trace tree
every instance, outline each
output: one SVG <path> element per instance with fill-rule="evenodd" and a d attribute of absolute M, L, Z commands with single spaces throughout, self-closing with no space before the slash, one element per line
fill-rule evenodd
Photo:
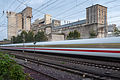
<path fill-rule="evenodd" d="M 28 35 L 26 31 L 22 31 L 20 35 L 17 35 L 17 37 L 13 36 L 11 39 L 11 43 L 22 43 L 24 38 L 26 42 L 27 40 L 27 35 Z"/>
<path fill-rule="evenodd" d="M 6 39 L 5 39 L 2 41 L 10 41 Z"/>
<path fill-rule="evenodd" d="M 11 59 L 9 55 L 0 53 L 0 80 L 25 80 L 25 76 L 26 78 L 24 71 L 23 71 L 21 66 L 17 64 L 16 63 L 15 61 Z"/>
<path fill-rule="evenodd" d="M 16 43 L 16 37 L 14 36 L 12 36 L 11 41 L 11 43 Z"/>
<path fill-rule="evenodd" d="M 21 35 L 16 36 L 18 37 L 12 36 L 11 41 L 11 43 L 19 43 L 23 42 L 23 39 Z"/>
<path fill-rule="evenodd" d="M 22 31 L 20 35 L 22 38 L 22 43 L 25 39 L 25 43 L 27 41 L 27 37 L 28 35 L 26 31 Z"/>
<path fill-rule="evenodd" d="M 41 41 L 47 41 L 48 40 L 44 32 L 38 32 L 34 37 L 34 35 L 33 31 L 29 31 L 28 34 L 26 31 L 22 31 L 21 34 L 16 37 L 14 35 L 11 39 L 11 43 L 19 43 L 28 42 Z"/>
<path fill-rule="evenodd" d="M 96 38 L 97 37 L 97 33 L 93 30 L 92 30 L 88 33 L 90 34 L 90 38 Z"/>
<path fill-rule="evenodd" d="M 119 36 L 120 36 L 120 29 L 119 31 L 117 27 L 116 26 L 113 33 L 115 37 L 116 35 L 116 37 Z"/>
<path fill-rule="evenodd" d="M 67 37 L 68 41 L 69 39 L 73 39 L 72 35 L 73 37 L 73 32 L 69 32 L 68 36 Z"/>
<path fill-rule="evenodd" d="M 35 36 L 35 41 L 47 41 L 48 40 L 44 32 L 42 31 L 40 32 L 39 30 L 38 32 Z"/>
<path fill-rule="evenodd" d="M 80 37 L 80 33 L 76 30 L 74 30 L 73 35 L 74 40 L 75 39 L 79 39 Z"/>
<path fill-rule="evenodd" d="M 33 31 L 29 31 L 26 38 L 26 42 L 33 42 L 34 40 L 34 35 Z"/>
<path fill-rule="evenodd" d="M 20 43 L 23 42 L 23 37 L 20 35 L 19 34 L 16 38 L 16 43 Z"/>
<path fill-rule="evenodd" d="M 80 33 L 76 30 L 72 31 L 74 32 L 69 32 L 68 36 L 67 37 L 68 40 L 77 39 L 81 38 L 80 37 Z"/>

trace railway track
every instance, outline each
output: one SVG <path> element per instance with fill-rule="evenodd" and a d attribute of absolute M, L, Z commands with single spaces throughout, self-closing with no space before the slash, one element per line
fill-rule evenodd
<path fill-rule="evenodd" d="M 44 80 L 47 78 L 47 79 L 52 80 L 57 80 L 57 79 L 48 75 L 41 72 L 36 69 L 32 68 L 31 67 L 26 65 L 27 64 L 23 64 L 17 63 L 20 65 L 24 67 L 24 68 L 29 70 L 30 72 L 35 73 L 34 78 L 36 80 L 40 80 L 38 78 L 41 78 L 41 75 L 43 77 L 44 75 L 45 79 Z M 37 78 L 36 77 L 37 74 Z"/>
<path fill-rule="evenodd" d="M 44 80 L 63 80 L 64 79 L 64 80 L 84 80 L 82 78 L 78 77 L 78 79 L 72 79 L 70 78 L 68 79 L 68 78 L 65 78 L 65 77 L 63 78 L 61 77 L 61 75 L 55 76 L 54 74 L 51 75 L 51 73 L 50 74 L 48 73 L 49 71 L 46 72 L 45 74 L 44 70 L 43 71 L 41 71 L 43 69 L 39 70 L 40 68 L 39 67 L 40 65 L 44 67 L 48 66 L 47 67 L 52 67 L 50 68 L 51 69 L 51 68 L 55 68 L 56 70 L 60 70 L 61 71 L 61 70 L 64 72 L 66 70 L 60 67 L 61 66 L 51 65 L 46 63 L 42 63 L 42 62 L 40 62 L 38 63 L 37 60 L 29 59 L 24 57 L 17 56 L 17 58 L 15 58 L 14 60 L 19 63 L 17 63 L 41 74 L 46 76 L 46 77 L 48 77 L 49 79 L 44 79 Z M 24 59 L 27 59 L 28 62 L 24 62 Z M 88 80 L 91 80 L 91 79 L 88 79 Z M 38 78 L 37 80 L 39 80 Z M 38 65 L 38 64 L 40 64 Z M 23 61 L 23 62 L 22 62 Z M 32 66 L 31 66 L 32 65 Z M 63 70 L 64 70 L 64 71 Z M 50 71 L 51 72 L 51 71 Z M 56 74 L 56 73 L 55 73 Z M 66 77 L 67 77 L 67 76 Z M 69 77 L 69 76 L 68 76 Z M 71 76 L 70 76 L 71 77 Z M 36 80 L 36 79 L 35 79 Z M 43 80 L 43 79 L 42 79 Z"/>
<path fill-rule="evenodd" d="M 92 78 L 96 79 L 100 79 L 100 77 L 95 75 L 83 72 L 77 70 L 73 68 L 69 68 L 61 65 L 48 63 L 49 62 L 39 61 L 39 63 L 37 59 L 33 59 L 21 56 L 16 56 L 16 58 L 24 60 L 26 59 L 31 62 L 34 63 L 41 65 L 43 65 L 54 68 L 59 70 L 68 72 L 73 73 L 77 75 L 80 75 L 84 77 L 91 78 L 90 80 L 94 79 Z"/>
<path fill-rule="evenodd" d="M 118 63 L 110 64 L 109 62 L 107 63 L 108 62 L 95 61 L 91 60 L 79 59 L 67 58 L 63 57 L 49 56 L 38 54 L 28 53 L 30 54 L 26 53 L 22 54 L 17 54 L 11 53 L 11 54 L 16 56 L 17 58 L 25 60 L 23 59 L 26 59 L 31 62 L 38 64 L 47 66 L 56 68 L 57 69 L 58 69 L 69 72 L 74 73 L 78 75 L 82 75 L 80 76 L 86 75 L 86 77 L 89 77 L 93 79 L 94 78 L 95 80 L 98 79 L 107 80 L 105 79 L 109 80 L 108 79 L 114 80 L 118 80 L 120 79 L 119 74 L 120 76 L 120 68 L 119 70 L 120 66 L 119 68 L 120 64 Z"/>
<path fill-rule="evenodd" d="M 67 57 L 54 56 L 50 56 L 42 54 L 36 54 L 30 53 L 32 54 L 28 53 L 26 53 L 23 55 L 31 56 L 38 58 L 39 58 L 39 56 L 43 56 L 42 57 L 42 58 L 52 60 L 62 61 L 75 64 L 78 64 L 90 66 L 92 67 L 93 66 L 99 68 L 103 69 L 101 68 L 115 70 L 116 71 L 120 71 L 120 63 L 116 62 L 118 63 L 114 62 L 112 62 L 100 61 L 97 60 L 95 61 L 96 60 L 84 59 L 70 58 L 69 57 L 65 58 Z M 29 54 L 30 54 L 31 55 L 29 55 Z M 40 58 L 41 58 L 41 57 L 40 57 Z"/>
<path fill-rule="evenodd" d="M 98 61 L 87 59 L 82 59 L 70 58 L 65 59 L 67 58 L 65 57 L 58 57 L 50 56 L 42 55 L 42 59 L 43 58 L 53 60 L 62 61 L 75 64 L 78 64 L 90 66 L 92 67 L 93 66 L 99 68 L 109 69 L 117 71 L 120 71 L 120 64 L 119 63 L 109 62 L 102 61 Z M 36 56 L 35 54 L 31 54 L 31 56 L 35 56 L 36 57 L 41 56 L 40 54 L 36 54 Z M 29 55 L 29 54 L 28 53 L 28 55 Z"/>

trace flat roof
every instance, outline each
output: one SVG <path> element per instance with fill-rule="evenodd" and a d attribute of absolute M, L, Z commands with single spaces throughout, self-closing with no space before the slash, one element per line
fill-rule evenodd
<path fill-rule="evenodd" d="M 86 23 L 86 19 L 85 19 L 83 20 L 82 20 L 74 22 L 67 24 L 66 24 L 59 26 L 54 27 L 53 29 L 64 28 L 65 27 L 69 27 L 81 24 L 85 24 Z"/>

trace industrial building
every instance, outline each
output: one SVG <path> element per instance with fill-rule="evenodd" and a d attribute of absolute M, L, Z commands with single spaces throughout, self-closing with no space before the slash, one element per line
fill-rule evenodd
<path fill-rule="evenodd" d="M 95 5 L 93 5 L 87 8 L 86 9 L 86 19 L 78 21 L 63 25 L 52 28 L 52 31 L 55 33 L 64 33 L 65 35 L 65 39 L 69 33 L 70 32 L 76 30 L 79 32 L 80 32 L 81 38 L 90 38 L 90 33 L 91 31 L 95 31 L 95 32 L 97 36 L 95 37 L 101 38 L 106 37 L 107 33 L 107 7 L 97 4 Z"/>
<path fill-rule="evenodd" d="M 86 19 L 77 21 L 75 22 L 70 23 L 62 25 L 61 26 L 61 21 L 59 20 L 55 20 L 53 19 L 52 21 L 52 17 L 49 15 L 44 15 L 46 16 L 42 19 L 37 20 L 39 19 L 37 19 L 33 24 L 32 22 L 32 27 L 31 29 L 36 32 L 37 31 L 42 31 L 46 32 L 47 36 L 49 34 L 47 33 L 52 34 L 64 34 L 64 38 L 66 39 L 68 34 L 69 34 L 69 32 L 76 30 L 79 32 L 80 32 L 80 38 L 90 38 L 90 32 L 93 31 L 95 32 L 97 36 L 95 37 L 100 38 L 102 38 L 107 36 L 107 28 L 108 30 L 107 21 L 107 7 L 97 4 L 95 5 L 93 5 L 87 8 L 86 9 Z M 47 21 L 48 24 L 44 23 Z M 59 39 L 62 40 L 64 39 Z"/>
<path fill-rule="evenodd" d="M 7 11 L 8 26 L 7 37 L 8 35 L 8 40 L 11 40 L 12 36 L 16 36 L 21 33 L 21 31 L 25 30 L 26 31 L 28 32 L 30 30 L 31 24 L 32 10 L 32 8 L 30 7 L 26 7 L 22 12 L 16 13 L 11 11 Z"/>
<path fill-rule="evenodd" d="M 108 29 L 107 20 L 107 7 L 97 4 L 86 8 L 86 19 L 62 25 L 61 26 L 61 21 L 59 20 L 52 19 L 52 16 L 48 14 L 46 14 L 45 13 L 44 18 L 40 19 L 36 19 L 31 25 L 32 12 L 32 8 L 31 7 L 27 7 L 22 11 L 20 13 L 10 12 L 12 11 L 7 11 L 8 25 L 8 40 L 10 40 L 12 36 L 16 36 L 21 33 L 21 31 L 25 30 L 25 31 L 29 32 L 28 31 L 32 30 L 35 34 L 39 31 L 44 31 L 46 36 L 47 36 L 49 40 L 56 40 L 56 39 L 63 40 L 63 38 L 66 39 L 68 34 L 69 34 L 69 32 L 76 30 L 79 32 L 80 32 L 80 38 L 90 38 L 91 35 L 90 34 L 91 31 L 94 31 L 97 36 L 95 37 L 100 38 L 102 38 L 107 36 Z M 55 35 L 58 37 L 55 39 L 52 39 L 56 37 L 51 35 Z M 60 39 L 59 36 L 62 36 Z"/>
<path fill-rule="evenodd" d="M 44 18 L 40 19 L 36 19 L 32 24 L 31 29 L 34 33 L 35 35 L 38 31 L 42 31 L 46 33 L 45 34 L 47 37 L 49 41 L 55 41 L 64 40 L 64 35 L 60 33 L 53 33 L 52 28 L 52 27 L 56 27 L 61 25 L 61 21 L 59 20 L 57 20 L 53 19 L 52 21 L 52 16 L 48 14 L 46 14 L 45 13 Z"/>

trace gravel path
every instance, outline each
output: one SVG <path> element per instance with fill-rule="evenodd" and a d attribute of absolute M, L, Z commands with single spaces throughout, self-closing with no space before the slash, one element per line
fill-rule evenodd
<path fill-rule="evenodd" d="M 49 78 L 42 74 L 39 74 L 39 73 L 32 70 L 28 68 L 24 67 L 24 72 L 30 74 L 30 78 L 31 77 L 35 80 L 55 80 L 50 78 Z"/>
<path fill-rule="evenodd" d="M 24 65 L 25 66 L 29 66 L 29 67 L 38 71 L 44 74 L 46 74 L 58 80 L 92 80 L 88 78 L 84 78 L 79 75 L 77 75 L 63 71 L 59 70 L 46 66 L 40 65 L 38 67 L 38 65 L 34 63 L 28 62 L 25 64 L 25 62 L 23 60 L 15 59 L 18 63 Z M 47 77 L 42 76 L 41 78 L 37 77 L 40 79 L 36 79 L 34 80 L 41 80 L 41 79 L 44 80 L 50 80 L 52 79 L 47 79 Z M 32 73 L 32 76 L 34 76 L 34 73 Z M 37 78 L 36 74 L 35 77 L 36 78 Z M 44 79 L 44 78 L 45 78 L 46 79 Z"/>

